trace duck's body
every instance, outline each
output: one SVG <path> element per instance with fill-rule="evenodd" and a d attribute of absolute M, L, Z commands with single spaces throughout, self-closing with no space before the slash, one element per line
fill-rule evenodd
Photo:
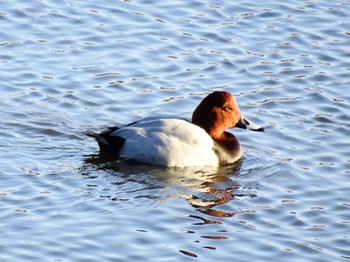
<path fill-rule="evenodd" d="M 143 119 L 125 126 L 111 128 L 99 134 L 93 133 L 87 134 L 96 138 L 101 150 L 128 160 L 133 160 L 144 163 L 165 166 L 175 166 L 179 167 L 198 166 L 215 166 L 221 164 L 233 163 L 242 157 L 242 153 L 241 146 L 235 136 L 225 131 L 226 128 L 232 128 L 235 126 L 246 128 L 250 124 L 241 115 L 237 105 L 232 95 L 226 92 L 214 92 L 205 98 L 193 113 L 192 122 L 182 119 L 174 117 L 152 117 Z M 253 130 L 263 131 L 261 127 L 253 126 Z"/>

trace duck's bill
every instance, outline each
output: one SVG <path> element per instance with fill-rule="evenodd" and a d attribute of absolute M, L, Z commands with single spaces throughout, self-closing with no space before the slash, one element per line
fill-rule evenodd
<path fill-rule="evenodd" d="M 239 121 L 239 122 L 234 126 L 239 128 L 248 129 L 254 131 L 264 132 L 265 130 L 264 128 L 255 124 L 248 120 L 242 115 Z"/>

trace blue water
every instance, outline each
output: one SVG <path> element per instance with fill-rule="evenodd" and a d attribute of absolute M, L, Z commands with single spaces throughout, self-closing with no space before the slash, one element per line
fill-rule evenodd
<path fill-rule="evenodd" d="M 350 76 L 350 1 L 132 1 L 58 1 L 48 0 L 36 1 L 4 0 L 0 6 L 0 146 L 0 261 L 272 261 L 350 261 Z M 215 90 L 225 90 L 234 93 L 243 114 L 266 129 L 265 134 L 233 129 L 243 146 L 244 156 L 237 164 L 229 167 L 184 169 L 154 167 L 99 156 L 96 142 L 84 136 L 85 130 L 99 131 L 108 126 L 131 122 L 140 118 L 160 114 L 172 114 L 188 117 L 204 96 Z"/>

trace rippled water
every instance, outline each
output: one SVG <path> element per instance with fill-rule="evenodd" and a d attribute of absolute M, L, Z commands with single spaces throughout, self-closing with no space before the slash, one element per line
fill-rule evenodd
<path fill-rule="evenodd" d="M 350 1 L 172 1 L 48 1 L 1 0 L 0 15 L 0 77 L 2 94 L 0 98 L 0 180 L 0 261 L 271 261 L 271 257 L 281 261 L 350 261 L 350 181 Z M 188 116 L 204 96 L 214 90 L 226 90 L 234 93 L 244 114 L 267 129 L 265 134 L 234 130 L 244 149 L 244 158 L 234 166 L 216 169 L 167 169 L 120 161 L 99 156 L 96 142 L 83 136 L 85 130 L 99 131 L 107 126 L 134 121 L 139 118 L 164 113 Z"/>

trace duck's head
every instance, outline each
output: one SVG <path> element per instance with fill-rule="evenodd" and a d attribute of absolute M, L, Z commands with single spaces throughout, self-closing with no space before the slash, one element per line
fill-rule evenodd
<path fill-rule="evenodd" d="M 264 128 L 254 124 L 243 117 L 238 106 L 234 97 L 231 93 L 223 91 L 215 91 L 204 98 L 194 111 L 192 117 L 192 122 L 206 130 L 206 131 L 211 137 L 216 138 L 220 137 L 224 133 L 225 129 L 237 127 L 241 128 L 248 129 L 255 131 L 264 131 Z"/>

